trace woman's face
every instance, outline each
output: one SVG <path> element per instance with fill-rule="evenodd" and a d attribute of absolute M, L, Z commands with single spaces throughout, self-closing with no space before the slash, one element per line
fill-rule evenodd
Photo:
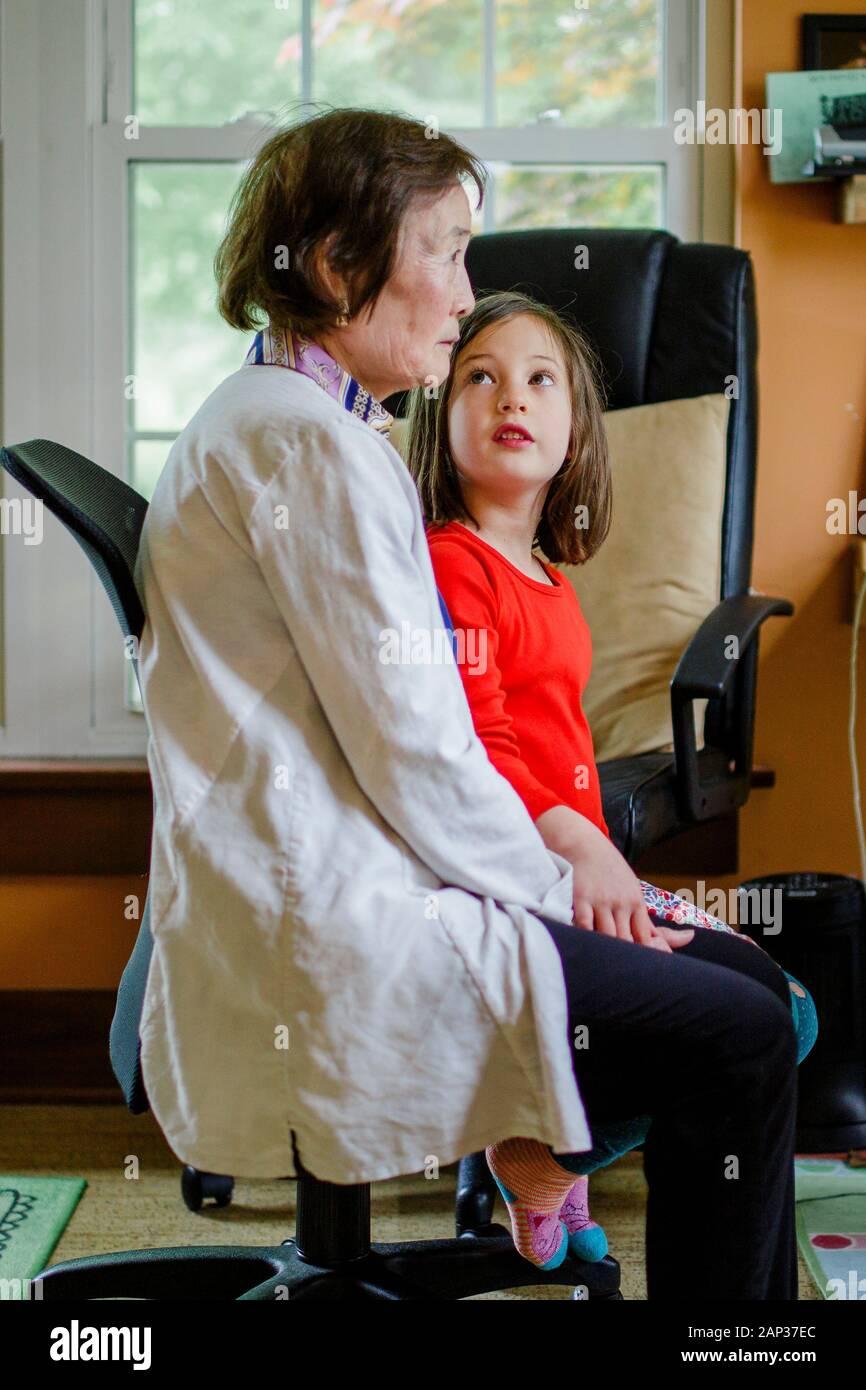
<path fill-rule="evenodd" d="M 449 445 L 470 511 L 472 496 L 507 502 L 543 500 L 547 487 L 568 454 L 572 414 L 570 386 L 560 345 L 539 318 L 530 314 L 521 314 L 483 329 L 457 354 L 448 411 Z M 507 439 L 508 425 L 518 426 L 529 438 Z"/>
<path fill-rule="evenodd" d="M 466 247 L 471 231 L 471 212 L 464 187 L 457 181 L 453 188 L 433 201 L 415 202 L 404 216 L 395 266 L 371 314 L 366 312 L 321 341 L 379 401 L 393 393 L 417 385 L 439 385 L 449 374 L 451 349 L 459 334 L 458 318 L 469 312 L 475 301 L 464 263 Z"/>

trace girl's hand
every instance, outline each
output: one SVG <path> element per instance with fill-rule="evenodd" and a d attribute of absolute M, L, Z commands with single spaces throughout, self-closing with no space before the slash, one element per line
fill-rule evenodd
<path fill-rule="evenodd" d="M 655 924 L 655 928 L 656 932 L 661 934 L 664 940 L 670 942 L 674 947 L 686 945 L 694 937 L 694 928 L 674 928 Z"/>
<path fill-rule="evenodd" d="M 574 925 L 664 951 L 687 944 L 693 937 L 694 929 L 679 930 L 656 926 L 648 914 L 639 881 L 625 859 L 603 832 L 589 820 L 568 807 L 560 806 L 543 813 L 535 823 L 547 846 L 571 861 L 573 869 Z"/>

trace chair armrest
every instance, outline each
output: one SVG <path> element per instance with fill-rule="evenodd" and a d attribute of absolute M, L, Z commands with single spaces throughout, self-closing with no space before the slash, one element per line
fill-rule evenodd
<path fill-rule="evenodd" d="M 702 622 L 681 657 L 671 682 L 671 711 L 674 743 L 676 792 L 681 815 L 697 823 L 730 812 L 746 802 L 750 790 L 758 644 L 760 625 L 771 615 L 791 616 L 795 610 L 790 600 L 752 593 L 723 599 Z M 725 714 L 724 750 L 728 755 L 729 776 L 703 783 L 699 779 L 692 704 L 701 697 L 720 702 Z M 726 654 L 726 643 L 733 635 L 737 640 L 737 658 Z"/>
<path fill-rule="evenodd" d="M 733 635 L 737 637 L 740 653 L 749 646 L 765 620 L 775 614 L 791 616 L 795 608 L 789 600 L 757 594 L 733 596 L 720 602 L 702 622 L 682 654 L 671 683 L 672 692 L 677 691 L 681 698 L 717 698 L 724 694 L 739 662 L 725 654 L 725 640 Z"/>

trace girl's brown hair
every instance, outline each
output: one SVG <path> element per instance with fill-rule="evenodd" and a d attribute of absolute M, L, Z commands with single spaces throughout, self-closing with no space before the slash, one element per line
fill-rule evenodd
<path fill-rule="evenodd" d="M 404 457 L 417 485 L 427 526 L 436 526 L 453 520 L 477 522 L 465 503 L 448 441 L 448 408 L 460 353 L 486 328 L 521 314 L 532 314 L 543 322 L 561 349 L 569 382 L 572 416 L 568 456 L 549 486 L 533 542 L 552 563 L 582 564 L 594 554 L 609 532 L 612 507 L 612 485 L 608 444 L 603 421 L 604 400 L 600 359 L 580 330 L 565 321 L 554 309 L 518 291 L 491 293 L 478 298 L 472 311 L 460 321 L 460 336 L 452 351 L 451 370 L 445 382 L 431 390 L 418 386 L 409 392 Z"/>
<path fill-rule="evenodd" d="M 315 115 L 274 133 L 257 152 L 236 190 L 229 209 L 228 228 L 214 259 L 220 315 L 233 327 L 251 331 L 268 322 L 312 336 L 335 325 L 342 308 L 317 276 L 314 253 L 327 239 L 329 265 L 347 280 L 348 316 L 356 316 L 369 302 L 372 309 L 395 264 L 404 216 L 415 199 L 435 199 L 464 177 L 475 182 L 481 206 L 486 178 L 485 166 L 453 138 L 439 131 L 433 139 L 422 121 L 393 113 L 357 108 L 335 108 Z"/>

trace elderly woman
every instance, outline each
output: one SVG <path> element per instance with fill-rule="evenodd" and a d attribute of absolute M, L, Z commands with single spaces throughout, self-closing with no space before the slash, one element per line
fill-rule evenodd
<path fill-rule="evenodd" d="M 179 1160 L 205 1170 L 268 1178 L 304 1169 L 334 1183 L 372 1181 L 448 1163 L 512 1135 L 541 1140 L 567 1162 L 593 1148 L 591 1124 L 649 1114 L 647 1273 L 649 1298 L 680 1298 L 683 1268 L 678 1235 L 687 1231 L 689 1287 L 702 1298 L 797 1298 L 793 1213 L 795 1042 L 785 978 L 768 956 L 716 931 L 673 933 L 646 917 L 639 891 L 623 906 L 635 937 L 616 938 L 572 925 L 574 877 L 568 844 L 549 845 L 476 736 L 457 667 L 441 654 L 442 619 L 415 484 L 387 436 L 392 418 L 381 402 L 399 390 L 445 379 L 459 320 L 475 302 L 463 262 L 472 219 L 465 180 L 483 196 L 484 169 L 456 142 L 408 118 L 341 109 L 316 116 L 268 139 L 243 177 L 216 262 L 221 313 L 233 326 L 259 332 L 242 365 L 210 394 L 175 442 L 145 518 L 137 578 L 147 617 L 139 657 L 156 803 L 150 889 L 154 949 L 140 1031 L 144 1082 L 155 1115 Z M 408 649 L 394 661 L 394 636 L 409 635 Z"/>

